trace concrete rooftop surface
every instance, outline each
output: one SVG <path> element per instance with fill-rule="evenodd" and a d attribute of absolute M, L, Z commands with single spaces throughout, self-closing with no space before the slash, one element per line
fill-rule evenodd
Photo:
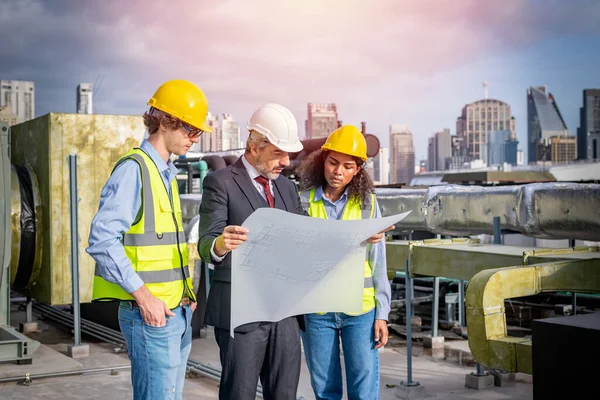
<path fill-rule="evenodd" d="M 129 369 L 47 378 L 36 378 L 36 375 L 55 372 L 111 367 L 128 366 L 129 361 L 125 352 L 116 353 L 114 345 L 101 342 L 86 335 L 82 335 L 82 342 L 89 345 L 89 357 L 73 359 L 67 355 L 67 346 L 73 343 L 73 337 L 67 329 L 52 321 L 37 320 L 38 315 L 34 312 L 34 318 L 38 323 L 38 331 L 27 335 L 41 343 L 40 347 L 34 352 L 31 364 L 19 365 L 12 363 L 0 364 L 0 380 L 9 377 L 23 377 L 17 381 L 0 383 L 0 399 L 12 400 L 47 399 L 65 400 L 70 399 L 123 399 L 132 398 Z M 413 381 L 419 382 L 419 386 L 408 388 L 400 383 L 407 380 L 407 352 L 404 339 L 394 335 L 387 346 L 380 353 L 381 388 L 380 399 L 433 399 L 464 400 L 468 399 L 497 400 L 507 399 L 518 400 L 529 400 L 533 398 L 532 376 L 517 374 L 516 381 L 509 385 L 479 390 L 465 388 L 465 376 L 475 371 L 466 340 L 446 340 L 444 354 L 435 358 L 417 342 L 413 347 Z M 218 398 L 218 382 L 205 376 L 190 373 L 185 382 L 184 399 L 206 400 Z M 212 335 L 212 330 L 208 330 L 206 337 L 194 339 L 190 359 L 220 370 L 217 346 Z M 304 357 L 297 398 L 314 399 Z M 11 321 L 13 327 L 25 320 L 25 313 L 13 309 Z M 28 386 L 23 384 L 26 373 L 30 374 L 31 380 Z"/>

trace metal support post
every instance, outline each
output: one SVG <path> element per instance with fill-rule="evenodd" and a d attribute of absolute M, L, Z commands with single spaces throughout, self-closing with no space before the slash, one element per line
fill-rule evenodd
<path fill-rule="evenodd" d="M 502 244 L 501 228 L 500 221 L 500 217 L 498 216 L 494 216 L 493 219 L 493 224 L 494 240 L 494 244 Z"/>
<path fill-rule="evenodd" d="M 78 235 L 78 204 L 77 173 L 77 154 L 72 154 L 68 156 L 69 164 L 70 190 L 70 209 L 71 213 L 70 217 L 71 237 L 71 263 L 72 285 L 72 302 L 74 321 L 74 343 L 76 346 L 81 344 L 80 306 L 79 295 L 79 267 L 78 260 L 79 256 Z"/>
<path fill-rule="evenodd" d="M 188 163 L 187 166 L 187 193 L 193 193 L 192 187 L 193 189 L 193 165 L 192 163 Z"/>
<path fill-rule="evenodd" d="M 476 366 L 476 375 L 479 376 L 487 375 L 484 370 L 481 364 L 477 363 Z"/>
<path fill-rule="evenodd" d="M 413 382 L 412 379 L 412 312 L 411 307 L 412 301 L 411 288 L 412 280 L 409 275 L 409 265 L 408 260 L 406 260 L 405 269 L 405 280 L 406 322 L 407 348 L 407 381 L 401 381 L 401 385 L 406 386 L 418 386 L 420 382 Z"/>
<path fill-rule="evenodd" d="M 69 200 L 70 206 L 71 249 L 72 299 L 72 304 L 74 323 L 74 345 L 68 347 L 69 355 L 74 358 L 89 356 L 89 347 L 86 345 L 81 345 L 81 331 L 80 308 L 79 285 L 79 246 L 78 223 L 78 198 L 77 175 L 77 154 L 70 154 L 68 157 L 70 185 L 70 196 Z"/>
<path fill-rule="evenodd" d="M 432 337 L 438 337 L 439 313 L 439 277 L 433 277 L 433 303 L 432 326 Z"/>
<path fill-rule="evenodd" d="M 27 296 L 26 303 L 26 322 L 29 323 L 33 322 L 32 307 L 32 300 L 30 296 Z"/>
<path fill-rule="evenodd" d="M 575 292 L 571 292 L 572 310 L 572 315 L 577 315 L 577 293 Z M 572 248 L 574 248 L 576 244 L 574 239 L 569 239 L 569 246 Z"/>
<path fill-rule="evenodd" d="M 461 327 L 464 327 L 466 325 L 464 304 L 465 294 L 464 289 L 465 291 L 465 282 L 464 280 L 460 280 L 458 286 L 459 292 L 458 297 L 458 319 Z"/>

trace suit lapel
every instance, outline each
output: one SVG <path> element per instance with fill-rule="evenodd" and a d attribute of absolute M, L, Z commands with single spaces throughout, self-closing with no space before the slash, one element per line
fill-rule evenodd
<path fill-rule="evenodd" d="M 293 206 L 294 205 L 290 204 L 290 199 L 283 196 L 281 191 L 279 190 L 278 181 L 281 179 L 286 179 L 286 178 L 280 175 L 276 180 L 273 180 L 274 191 L 278 192 L 279 196 L 282 200 L 285 206 L 281 209 L 285 209 L 287 211 L 293 210 Z M 276 201 L 276 205 L 277 207 L 277 203 Z"/>
<path fill-rule="evenodd" d="M 232 166 L 233 179 L 247 198 L 250 204 L 255 211 L 258 208 L 264 207 L 266 203 L 252 183 L 250 178 L 243 163 L 241 159 L 242 155 Z"/>

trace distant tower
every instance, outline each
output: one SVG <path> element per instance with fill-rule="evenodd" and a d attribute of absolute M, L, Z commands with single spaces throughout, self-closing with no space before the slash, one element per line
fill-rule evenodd
<path fill-rule="evenodd" d="M 78 114 L 93 114 L 92 101 L 93 96 L 92 93 L 93 85 L 90 83 L 80 83 L 77 87 L 77 103 L 76 105 Z"/>
<path fill-rule="evenodd" d="M 484 99 L 487 99 L 488 97 L 488 82 L 486 81 L 483 82 L 484 92 Z"/>

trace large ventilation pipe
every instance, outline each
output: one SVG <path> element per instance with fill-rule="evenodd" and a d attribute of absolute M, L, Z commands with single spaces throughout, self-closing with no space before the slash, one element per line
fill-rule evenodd
<path fill-rule="evenodd" d="M 29 166 L 22 167 L 12 165 L 11 170 L 11 235 L 12 239 L 10 271 L 10 281 L 13 289 L 24 294 L 28 294 L 29 290 L 35 283 L 41 269 L 42 235 L 43 230 L 42 223 L 42 211 L 39 187 L 35 174 Z"/>

